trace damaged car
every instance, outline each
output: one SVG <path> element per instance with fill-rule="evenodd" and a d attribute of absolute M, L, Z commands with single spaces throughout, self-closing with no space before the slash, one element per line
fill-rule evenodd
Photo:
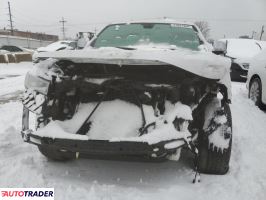
<path fill-rule="evenodd" d="M 211 49 L 197 26 L 192 23 L 182 23 L 171 20 L 160 20 L 113 24 L 108 25 L 92 40 L 85 49 L 74 51 L 67 50 L 38 54 L 40 62 L 26 75 L 25 82 L 26 88 L 22 102 L 24 106 L 22 136 L 25 142 L 37 145 L 41 153 L 50 159 L 57 160 L 67 160 L 82 157 L 118 157 L 134 159 L 140 157 L 152 160 L 179 160 L 181 148 L 187 148 L 194 154 L 195 168 L 196 172 L 215 174 L 224 174 L 228 172 L 232 143 L 232 119 L 229 105 L 231 101 L 230 64 L 230 59 L 215 54 L 223 53 L 223 49 Z M 30 112 L 36 115 L 35 129 L 30 128 L 29 121 Z"/>

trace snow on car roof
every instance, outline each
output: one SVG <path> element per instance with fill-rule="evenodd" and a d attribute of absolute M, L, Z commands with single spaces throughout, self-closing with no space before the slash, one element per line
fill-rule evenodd
<path fill-rule="evenodd" d="M 42 47 L 38 48 L 38 51 L 55 51 L 60 48 L 62 47 L 66 47 L 69 46 L 70 43 L 74 41 L 66 40 L 61 40 L 50 44 L 45 47 Z"/>
<path fill-rule="evenodd" d="M 261 51 L 260 45 L 259 45 L 258 41 L 257 41 L 253 39 L 237 39 L 225 38 L 227 39 L 222 39 L 219 41 L 226 41 L 228 42 L 227 47 L 227 55 L 234 58 L 251 58 L 253 57 Z"/>
<path fill-rule="evenodd" d="M 129 24 L 132 23 L 165 23 L 169 24 L 167 23 L 180 24 L 192 25 L 196 25 L 192 22 L 182 21 L 175 20 L 177 19 L 165 18 L 162 18 L 158 19 L 151 19 L 137 20 L 133 20 L 128 22 L 124 22 Z"/>
<path fill-rule="evenodd" d="M 48 45 L 47 46 L 47 47 L 50 46 L 61 44 L 68 44 L 74 41 L 62 40 L 61 40 L 56 42 L 55 42 Z"/>

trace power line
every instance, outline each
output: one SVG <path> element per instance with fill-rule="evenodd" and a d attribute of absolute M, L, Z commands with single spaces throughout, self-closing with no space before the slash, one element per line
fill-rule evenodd
<path fill-rule="evenodd" d="M 242 18 L 207 18 L 209 17 L 201 18 L 185 17 L 167 17 L 169 16 L 165 17 L 171 19 L 183 20 L 200 21 L 212 21 L 229 22 L 266 22 L 266 19 L 256 19 L 244 18 L 240 19 Z M 156 17 L 152 18 L 140 19 L 143 20 L 149 20 L 164 19 L 161 17 Z M 134 21 L 136 21 L 135 19 Z"/>
<path fill-rule="evenodd" d="M 32 23 L 32 18 L 33 16 L 28 15 L 27 12 L 25 15 L 25 12 L 18 9 L 19 8 L 13 7 L 12 8 L 12 12 L 14 15 L 14 12 L 17 17 L 18 15 L 18 18 L 22 18 L 21 17 L 27 20 L 30 20 Z M 39 13 L 38 16 L 34 16 L 34 19 L 35 23 L 37 22 L 39 24 L 48 24 L 49 22 L 45 20 L 46 18 L 44 16 L 42 17 L 41 18 Z"/>
<path fill-rule="evenodd" d="M 25 20 L 24 20 L 20 18 L 19 20 L 21 21 L 16 21 L 16 24 L 18 24 L 29 27 L 58 27 L 58 23 L 46 24 L 29 24 L 29 21 Z"/>
<path fill-rule="evenodd" d="M 8 2 L 9 18 L 10 25 L 11 31 L 11 35 L 15 35 L 14 34 L 13 22 L 12 17 L 10 5 L 10 2 Z"/>
<path fill-rule="evenodd" d="M 62 30 L 63 36 L 63 40 L 65 40 L 65 23 L 67 22 L 64 18 L 63 16 L 61 21 L 58 22 L 62 23 Z"/>

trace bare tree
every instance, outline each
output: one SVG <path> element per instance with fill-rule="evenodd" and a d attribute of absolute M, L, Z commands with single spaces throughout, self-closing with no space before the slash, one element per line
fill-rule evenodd
<path fill-rule="evenodd" d="M 204 21 L 197 21 L 194 23 L 198 26 L 205 38 L 208 38 L 209 37 L 210 29 L 208 22 Z"/>

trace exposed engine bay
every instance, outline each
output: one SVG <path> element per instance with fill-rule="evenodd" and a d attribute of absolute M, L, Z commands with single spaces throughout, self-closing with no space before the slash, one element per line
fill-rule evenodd
<path fill-rule="evenodd" d="M 24 106 L 22 136 L 26 142 L 38 145 L 40 151 L 45 155 L 53 156 L 47 153 L 46 147 L 53 148 L 61 153 L 54 159 L 64 159 L 61 152 L 69 152 L 73 159 L 73 152 L 78 159 L 80 153 L 85 155 L 89 154 L 140 155 L 145 155 L 149 158 L 162 158 L 172 160 L 179 160 L 182 147 L 188 147 L 195 156 L 195 168 L 196 172 L 194 182 L 197 181 L 200 155 L 197 149 L 198 137 L 202 137 L 202 130 L 207 133 L 203 136 L 209 138 L 209 148 L 217 148 L 223 152 L 225 148 L 230 149 L 232 131 L 229 117 L 223 108 L 223 104 L 227 105 L 230 101 L 227 92 L 227 88 L 216 80 L 202 77 L 170 65 L 124 65 L 84 63 L 74 63 L 69 61 L 48 59 L 44 69 L 42 65 L 36 65 L 35 69 L 28 73 L 25 80 L 26 89 L 23 100 Z M 36 113 L 36 131 L 32 131 L 29 127 L 29 111 Z M 206 113 L 206 107 L 216 101 L 216 104 L 210 112 Z M 210 115 L 206 122 L 206 114 Z"/>
<path fill-rule="evenodd" d="M 117 118 L 118 122 L 118 126 L 115 130 L 119 131 L 119 127 L 126 122 L 121 119 L 126 118 L 134 118 L 135 124 L 128 124 L 125 126 L 134 127 L 135 134 L 124 133 L 125 136 L 135 137 L 144 135 L 159 127 L 159 124 L 173 124 L 177 131 L 184 131 L 188 128 L 190 133 L 194 134 L 201 125 L 198 118 L 202 117 L 200 105 L 206 103 L 210 96 L 216 96 L 219 92 L 223 97 L 223 101 L 227 101 L 225 88 L 214 80 L 203 78 L 181 69 L 175 67 L 158 65 L 153 66 L 131 65 L 122 66 L 107 64 L 79 64 L 68 61 L 62 61 L 50 60 L 44 77 L 38 77 L 48 83 L 46 89 L 43 88 L 38 91 L 38 87 L 33 91 L 29 88 L 25 93 L 23 104 L 30 110 L 38 114 L 37 123 L 37 128 L 43 127 L 53 121 L 66 121 L 71 124 L 71 128 L 67 128 L 68 132 L 74 134 L 90 136 L 90 129 L 95 127 L 93 119 L 99 109 L 103 106 L 107 108 L 106 103 L 114 108 L 113 113 L 119 112 L 119 107 L 114 106 L 119 99 L 120 104 L 124 104 L 124 112 L 120 110 L 120 115 L 111 115 L 107 113 L 106 109 L 100 110 L 104 114 L 100 117 L 100 121 L 106 115 L 113 119 L 112 125 Z M 76 120 L 81 122 L 75 124 L 71 123 L 71 119 L 78 116 L 79 110 L 84 110 L 85 106 L 87 109 L 81 118 Z M 112 140 L 116 136 L 102 137 L 100 132 L 98 138 L 96 133 L 91 139 L 102 139 Z M 184 118 L 184 110 L 178 114 L 176 110 L 183 106 L 188 110 Z M 27 81 L 32 78 L 32 74 L 28 73 L 26 80 L 26 87 L 27 83 L 32 84 L 33 81 Z M 36 68 L 34 73 L 38 74 L 38 70 L 45 70 Z M 197 124 L 192 122 L 197 120 Z M 117 135 L 121 138 L 123 135 Z M 132 109 L 132 113 L 128 112 Z"/>

